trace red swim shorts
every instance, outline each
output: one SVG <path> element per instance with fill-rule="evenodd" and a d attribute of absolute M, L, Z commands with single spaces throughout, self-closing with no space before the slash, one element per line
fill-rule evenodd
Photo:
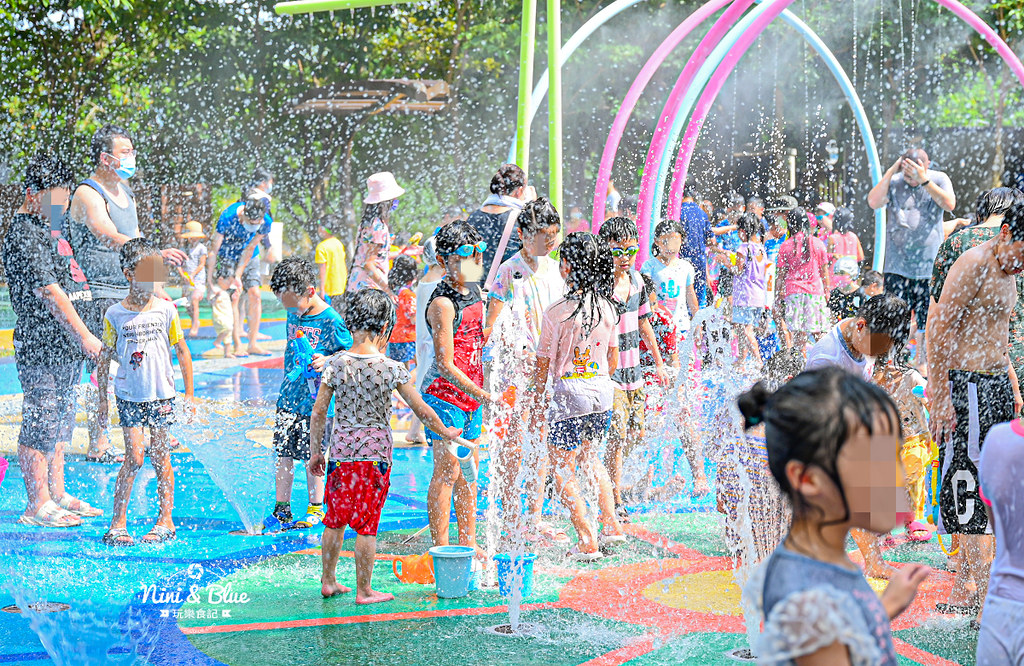
<path fill-rule="evenodd" d="M 355 462 L 332 462 L 327 476 L 325 493 L 326 515 L 323 521 L 324 526 L 334 529 L 343 529 L 346 525 L 352 528 L 360 536 L 376 536 L 382 510 L 386 500 L 390 484 L 390 464 L 370 461 L 357 461 Z"/>

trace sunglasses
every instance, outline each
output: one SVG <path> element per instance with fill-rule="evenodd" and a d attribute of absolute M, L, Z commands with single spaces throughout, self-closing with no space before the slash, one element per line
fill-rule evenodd
<path fill-rule="evenodd" d="M 481 241 L 475 244 L 465 244 L 456 249 L 452 254 L 465 258 L 469 258 L 476 252 L 484 253 L 487 248 L 487 244 L 485 241 Z"/>
<path fill-rule="evenodd" d="M 612 248 L 611 253 L 613 257 L 633 256 L 637 255 L 639 249 L 639 245 L 634 245 L 624 248 Z"/>

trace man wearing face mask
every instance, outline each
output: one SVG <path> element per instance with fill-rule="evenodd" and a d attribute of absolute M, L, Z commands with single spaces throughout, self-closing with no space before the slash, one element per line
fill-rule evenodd
<path fill-rule="evenodd" d="M 64 447 L 70 442 L 75 420 L 76 387 L 81 378 L 83 358 L 97 359 L 102 347 L 75 310 L 75 304 L 87 303 L 91 296 L 85 277 L 57 234 L 60 230 L 75 175 L 61 159 L 39 152 L 30 160 L 25 179 L 25 201 L 12 218 L 1 251 L 13 309 L 17 317 L 14 335 L 15 360 L 20 383 L 23 387 L 22 424 L 18 440 L 18 456 L 29 503 L 18 523 L 49 527 L 67 527 L 81 525 L 81 516 L 97 516 L 103 513 L 64 491 Z"/>
<path fill-rule="evenodd" d="M 259 260 L 260 245 L 270 232 L 272 223 L 269 213 L 269 200 L 251 190 L 244 200 L 231 204 L 219 217 L 207 261 L 208 291 L 212 293 L 213 285 L 212 280 L 218 262 L 233 268 L 235 274 L 232 299 L 234 326 L 234 354 L 244 356 L 241 345 L 241 324 L 242 318 L 239 303 L 242 292 L 246 294 L 248 301 L 247 313 L 249 329 L 248 355 L 270 355 L 267 351 L 257 345 L 262 309 L 260 288 L 262 284 Z"/>
<path fill-rule="evenodd" d="M 107 124 L 95 133 L 91 143 L 91 154 L 95 169 L 74 191 L 67 228 L 68 240 L 91 288 L 92 300 L 79 308 L 80 315 L 95 336 L 102 335 L 103 315 L 108 307 L 124 298 L 128 292 L 128 284 L 120 267 L 119 250 L 127 241 L 141 236 L 134 194 L 127 182 L 136 172 L 136 151 L 130 134 L 122 128 Z M 121 457 L 112 454 L 105 435 L 98 427 L 99 419 L 89 419 L 90 446 L 86 460 L 105 463 L 121 462 Z M 170 248 L 160 251 L 165 261 L 180 265 L 188 256 L 181 250 Z M 166 297 L 161 288 L 157 295 Z"/>

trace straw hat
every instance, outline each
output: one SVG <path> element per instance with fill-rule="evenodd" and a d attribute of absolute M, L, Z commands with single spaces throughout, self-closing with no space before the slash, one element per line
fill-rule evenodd
<path fill-rule="evenodd" d="M 395 199 L 404 194 L 405 190 L 399 186 L 391 172 L 381 172 L 371 175 L 367 180 L 368 194 L 363 204 L 375 204 Z"/>
<path fill-rule="evenodd" d="M 181 235 L 181 239 L 201 239 L 206 238 L 206 234 L 203 231 L 201 223 L 197 221 L 190 221 L 185 224 L 184 230 Z"/>

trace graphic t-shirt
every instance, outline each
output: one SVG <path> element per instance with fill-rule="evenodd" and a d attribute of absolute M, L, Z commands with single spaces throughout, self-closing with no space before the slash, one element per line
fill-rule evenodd
<path fill-rule="evenodd" d="M 611 376 L 617 387 L 622 390 L 633 390 L 644 386 L 640 365 L 639 343 L 640 339 L 639 325 L 641 320 L 649 318 L 651 314 L 650 302 L 646 287 L 638 271 L 629 269 L 629 288 L 628 297 L 623 301 L 616 294 L 615 299 L 619 305 L 621 314 L 618 321 L 617 327 L 619 354 L 619 365 Z"/>
<path fill-rule="evenodd" d="M 130 311 L 120 302 L 109 307 L 105 313 L 104 322 L 103 342 L 106 347 L 113 350 L 119 366 L 114 383 L 114 394 L 123 400 L 140 403 L 174 398 L 175 388 L 171 348 L 184 338 L 176 309 L 171 303 L 152 296 L 148 310 L 141 312 Z"/>
<path fill-rule="evenodd" d="M 573 316 L 580 301 L 564 298 L 551 305 L 543 314 L 540 340 L 537 351 L 537 357 L 550 359 L 550 373 L 555 378 L 552 386 L 553 394 L 548 416 L 549 421 L 555 422 L 579 416 L 608 411 L 611 407 L 614 390 L 608 371 L 608 348 L 617 346 L 616 311 L 609 303 L 601 301 L 598 319 L 591 330 L 584 329 L 584 311 Z"/>
<path fill-rule="evenodd" d="M 327 296 L 341 295 L 345 293 L 348 279 L 347 257 L 344 245 L 340 240 L 334 237 L 330 237 L 320 242 L 315 249 L 315 264 L 326 264 L 325 291 Z"/>
<path fill-rule="evenodd" d="M 219 217 L 216 228 L 216 232 L 222 235 L 223 239 L 218 252 L 218 258 L 232 265 L 237 263 L 241 258 L 245 249 L 255 236 L 260 235 L 267 236 L 271 230 L 272 220 L 269 213 L 265 214 L 263 222 L 256 231 L 248 231 L 239 218 L 239 209 L 243 207 L 243 202 L 235 202 L 226 208 Z M 253 252 L 252 258 L 258 257 L 260 249 L 258 243 Z"/>
<path fill-rule="evenodd" d="M 890 181 L 887 206 L 886 243 L 884 272 L 897 274 L 911 279 L 928 279 L 931 275 L 934 261 L 939 247 L 943 240 L 943 211 L 924 186 L 913 187 L 906 183 L 902 173 L 897 173 Z M 953 191 L 951 181 L 945 173 L 929 170 L 926 175 L 932 183 L 948 193 Z"/>
<path fill-rule="evenodd" d="M 391 243 L 391 234 L 388 226 L 382 219 L 376 218 L 371 222 L 360 226 L 356 241 L 356 251 L 354 257 L 352 273 L 349 277 L 348 291 L 353 292 L 366 288 L 381 288 L 378 284 L 371 279 L 369 273 L 365 267 L 368 261 L 372 260 L 379 273 L 386 276 L 388 272 L 389 260 L 388 254 Z"/>
<path fill-rule="evenodd" d="M 833 317 L 836 321 L 843 319 L 856 316 L 861 307 L 869 298 L 862 288 L 859 287 L 851 292 L 844 291 L 840 288 L 836 288 L 831 291 L 828 300 L 828 307 Z"/>
<path fill-rule="evenodd" d="M 2 256 L 12 307 L 17 317 L 13 340 L 17 360 L 28 365 L 44 365 L 70 363 L 82 360 L 84 356 L 76 337 L 63 325 L 55 321 L 53 313 L 44 300 L 35 295 L 34 290 L 52 284 L 58 284 L 75 306 L 92 299 L 84 274 L 72 256 L 67 242 L 52 235 L 47 221 L 41 217 L 22 213 L 14 215 L 2 244 Z"/>
<path fill-rule="evenodd" d="M 559 272 L 558 262 L 548 256 L 536 257 L 538 265 L 536 272 L 530 268 L 520 252 L 499 266 L 488 297 L 501 301 L 504 305 L 522 314 L 528 339 L 522 342 L 532 351 L 536 350 L 540 335 L 544 310 L 565 294 L 565 284 Z"/>
<path fill-rule="evenodd" d="M 744 270 L 733 279 L 733 307 L 764 307 L 767 303 L 767 294 L 768 270 L 769 260 L 762 244 L 748 242 L 740 245 L 737 250 L 737 254 L 744 259 Z"/>
<path fill-rule="evenodd" d="M 323 383 L 333 388 L 335 409 L 330 459 L 343 462 L 364 460 L 390 462 L 392 457 L 392 440 L 390 424 L 393 389 L 412 380 L 410 373 L 403 363 L 391 360 L 382 354 L 360 354 L 344 351 L 335 355 L 328 361 L 323 374 Z"/>
<path fill-rule="evenodd" d="M 786 270 L 786 279 L 784 297 L 796 294 L 824 295 L 824 287 L 821 277 L 821 267 L 828 266 L 828 255 L 824 244 L 817 238 L 800 233 L 784 241 L 778 256 L 778 271 Z M 807 241 L 811 244 L 807 259 L 803 258 Z"/>
<path fill-rule="evenodd" d="M 284 358 L 284 369 L 286 376 L 282 382 L 277 405 L 278 409 L 305 416 L 311 415 L 321 378 L 307 379 L 301 375 L 289 381 L 287 374 L 295 367 L 298 354 L 297 332 L 302 331 L 314 352 L 328 356 L 352 346 L 352 338 L 340 314 L 329 306 L 324 311 L 315 315 L 300 316 L 289 312 L 286 319 L 287 341 Z M 334 406 L 332 402 L 328 415 L 333 415 Z"/>
<path fill-rule="evenodd" d="M 203 243 L 199 242 L 189 249 L 186 259 L 182 266 L 183 270 L 191 279 L 198 288 L 206 284 L 206 263 L 208 252 L 207 248 Z"/>
<path fill-rule="evenodd" d="M 397 320 L 389 341 L 395 343 L 403 343 L 414 342 L 416 338 L 416 295 L 414 289 L 404 285 L 398 292 Z"/>
<path fill-rule="evenodd" d="M 681 331 L 689 330 L 690 318 L 686 299 L 687 287 L 695 285 L 696 276 L 694 267 L 689 260 L 680 258 L 667 265 L 655 257 L 650 257 L 641 267 L 640 272 L 651 277 L 656 286 L 658 300 L 671 314 L 674 318 L 676 327 Z"/>
<path fill-rule="evenodd" d="M 854 357 L 841 332 L 838 323 L 808 351 L 805 370 L 835 366 L 839 367 L 867 381 L 871 380 L 874 364 L 874 359 L 869 357 L 862 357 L 859 361 Z"/>

